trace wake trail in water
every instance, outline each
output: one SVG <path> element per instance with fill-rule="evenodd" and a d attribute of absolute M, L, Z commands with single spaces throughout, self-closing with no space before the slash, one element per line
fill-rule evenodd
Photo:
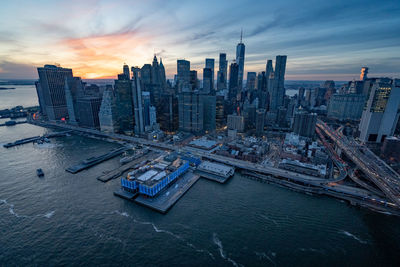
<path fill-rule="evenodd" d="M 297 249 L 303 252 L 310 252 L 319 253 L 325 255 L 326 255 L 326 254 L 325 250 L 321 249 L 307 248 L 299 248 Z"/>
<path fill-rule="evenodd" d="M 237 267 L 240 265 L 237 263 L 229 257 L 227 256 L 225 251 L 224 251 L 222 243 L 218 237 L 216 233 L 213 233 L 213 241 L 218 247 L 219 253 L 220 251 L 220 256 L 225 260 L 229 261 L 233 265 L 236 267 Z M 242 266 L 241 264 L 240 266 Z"/>
<path fill-rule="evenodd" d="M 14 208 L 14 204 L 6 202 L 8 201 L 4 199 L 0 199 L 0 203 L 4 204 L 9 207 L 9 213 L 18 218 L 31 218 L 44 217 L 49 219 L 50 218 L 54 215 L 55 211 L 51 211 L 44 214 L 30 215 L 32 216 L 25 215 L 21 215 L 16 212 L 15 212 Z"/>
<path fill-rule="evenodd" d="M 363 244 L 368 244 L 368 241 L 363 240 L 360 238 L 347 231 L 342 230 L 338 232 L 342 234 L 343 234 L 356 240 L 360 243 Z"/>
<path fill-rule="evenodd" d="M 276 257 L 276 253 L 274 252 L 268 251 L 268 255 L 269 253 L 270 255 L 271 256 L 267 255 L 267 253 L 263 252 L 255 252 L 256 255 L 261 259 L 265 258 L 266 259 L 272 264 L 275 266 L 276 266 L 276 265 L 275 261 L 269 256 Z"/>
<path fill-rule="evenodd" d="M 268 217 L 269 216 L 264 215 L 260 215 L 260 216 L 268 221 L 272 222 L 273 223 L 277 226 L 278 226 L 278 222 L 277 221 L 273 219 Z"/>
<path fill-rule="evenodd" d="M 154 223 L 145 221 L 141 221 L 134 218 L 132 218 L 133 220 L 133 222 L 144 225 L 148 225 L 152 226 L 153 230 L 157 233 L 162 233 L 167 234 L 181 241 L 187 245 L 189 247 L 190 247 L 199 253 L 205 253 L 209 255 L 212 259 L 215 259 L 214 255 L 208 251 L 207 250 L 199 249 L 197 247 L 180 236 L 170 231 L 158 228 Z M 116 210 L 116 211 L 112 212 L 121 216 L 128 217 L 132 217 L 126 212 L 121 212 Z"/>

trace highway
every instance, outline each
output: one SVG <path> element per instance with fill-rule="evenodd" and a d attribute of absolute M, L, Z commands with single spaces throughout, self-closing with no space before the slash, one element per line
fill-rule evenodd
<path fill-rule="evenodd" d="M 321 130 L 336 143 L 336 144 L 346 155 L 350 159 L 358 166 L 377 187 L 381 189 L 384 194 L 396 204 L 400 207 L 400 181 L 399 177 L 390 167 L 385 164 L 382 164 L 382 160 L 377 160 L 376 157 L 371 155 L 373 153 L 363 146 L 351 140 L 348 140 L 346 136 L 341 135 L 334 131 L 322 121 L 318 120 L 317 127 Z"/>
<path fill-rule="evenodd" d="M 128 136 L 120 134 L 110 133 L 106 133 L 93 129 L 83 128 L 71 125 L 52 122 L 41 122 L 33 121 L 32 123 L 46 127 L 50 126 L 73 130 L 89 134 L 111 138 L 131 142 L 137 143 L 166 150 L 181 152 L 188 152 L 196 156 L 205 158 L 216 161 L 239 168 L 246 169 L 283 178 L 305 183 L 312 185 L 319 185 L 322 183 L 332 182 L 333 180 L 306 175 L 285 170 L 273 167 L 270 167 L 259 164 L 248 162 L 250 161 L 245 161 L 208 153 L 191 147 L 179 147 L 175 145 L 167 144 L 155 141 L 146 140 L 146 139 Z"/>

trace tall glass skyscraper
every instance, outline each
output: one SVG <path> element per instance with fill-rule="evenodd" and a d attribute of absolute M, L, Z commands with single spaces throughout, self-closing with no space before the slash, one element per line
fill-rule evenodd
<path fill-rule="evenodd" d="M 222 90 L 227 88 L 227 71 L 228 67 L 227 65 L 228 63 L 226 59 L 226 54 L 224 53 L 220 53 L 219 60 L 219 70 L 217 76 L 217 90 Z"/>
<path fill-rule="evenodd" d="M 211 70 L 211 86 L 210 90 L 213 90 L 214 88 L 214 72 L 215 60 L 212 58 L 206 58 L 205 61 L 205 68 L 207 68 Z"/>
<path fill-rule="evenodd" d="M 238 82 L 239 90 L 242 90 L 243 86 L 244 65 L 245 57 L 245 46 L 242 41 L 242 34 L 241 32 L 240 44 L 239 42 L 236 48 L 236 63 L 237 63 L 239 67 L 238 72 Z"/>

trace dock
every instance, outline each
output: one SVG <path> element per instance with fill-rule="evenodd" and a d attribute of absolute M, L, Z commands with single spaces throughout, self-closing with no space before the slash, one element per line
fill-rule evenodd
<path fill-rule="evenodd" d="M 27 123 L 26 119 L 25 121 L 8 121 L 5 123 L 0 124 L 0 127 L 5 126 L 14 126 L 18 124 L 22 124 Z"/>
<path fill-rule="evenodd" d="M 133 200 L 138 194 L 139 193 L 134 193 L 124 190 L 122 188 L 114 192 L 114 196 L 115 195 L 124 199 L 129 200 Z"/>
<path fill-rule="evenodd" d="M 77 164 L 67 168 L 66 171 L 75 174 L 83 170 L 87 169 L 96 165 L 100 163 L 115 157 L 121 154 L 127 150 L 129 148 L 125 147 L 121 147 L 116 149 L 112 150 L 105 154 L 96 157 L 92 157 L 81 162 Z"/>
<path fill-rule="evenodd" d="M 130 169 L 134 168 L 134 166 L 138 164 L 142 161 L 151 157 L 155 156 L 157 154 L 154 152 L 150 152 L 146 154 L 145 154 L 138 158 L 130 162 L 102 175 L 96 178 L 98 180 L 105 183 L 113 179 L 117 178 Z"/>
<path fill-rule="evenodd" d="M 46 138 L 50 138 L 66 136 L 68 133 L 73 132 L 69 130 L 67 131 L 57 132 L 48 134 L 41 136 L 35 136 L 18 140 L 15 141 L 15 142 L 4 144 L 3 147 L 8 148 L 10 148 L 16 146 L 21 145 L 32 142 L 40 140 Z"/>
<path fill-rule="evenodd" d="M 232 176 L 226 177 L 220 176 L 198 170 L 196 170 L 195 173 L 201 176 L 201 177 L 211 181 L 217 182 L 223 184 L 227 182 Z"/>
<path fill-rule="evenodd" d="M 164 214 L 189 190 L 195 183 L 199 180 L 200 176 L 190 171 L 188 171 L 174 183 L 169 187 L 162 191 L 157 197 L 151 198 L 140 195 L 133 201 L 136 203 L 142 205 Z"/>

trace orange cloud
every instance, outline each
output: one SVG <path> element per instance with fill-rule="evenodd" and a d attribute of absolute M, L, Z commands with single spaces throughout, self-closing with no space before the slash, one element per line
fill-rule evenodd
<path fill-rule="evenodd" d="M 59 44 L 65 47 L 62 51 L 62 65 L 73 68 L 74 75 L 84 78 L 96 78 L 113 77 L 122 72 L 122 65 L 124 62 L 135 65 L 141 65 L 147 62 L 152 54 L 151 51 L 152 49 L 149 45 L 151 38 L 138 36 L 132 32 L 119 33 L 79 38 L 71 38 L 62 40 Z"/>

